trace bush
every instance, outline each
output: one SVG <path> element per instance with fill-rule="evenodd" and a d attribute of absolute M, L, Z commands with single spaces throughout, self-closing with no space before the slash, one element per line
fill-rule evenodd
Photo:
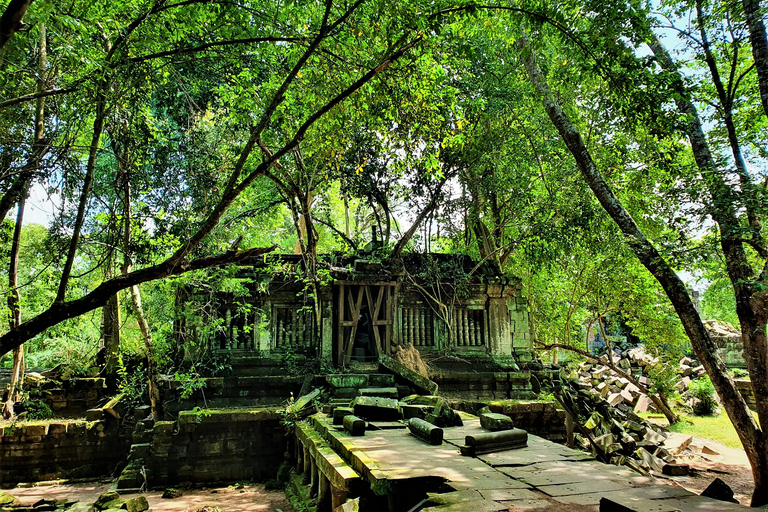
<path fill-rule="evenodd" d="M 24 410 L 27 414 L 27 419 L 34 420 L 39 420 L 48 419 L 53 417 L 53 413 L 49 406 L 44 401 L 31 399 L 23 402 L 22 405 Z"/>
<path fill-rule="evenodd" d="M 707 375 L 692 382 L 689 386 L 689 391 L 694 398 L 693 409 L 694 414 L 699 415 L 711 415 L 714 411 L 717 404 L 715 397 L 715 389 Z"/>

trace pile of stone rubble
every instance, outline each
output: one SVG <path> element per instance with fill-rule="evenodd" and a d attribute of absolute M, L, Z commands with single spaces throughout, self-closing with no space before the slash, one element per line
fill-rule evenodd
<path fill-rule="evenodd" d="M 675 475 L 687 474 L 689 466 L 685 464 L 679 464 L 676 458 L 686 447 L 678 444 L 673 447 L 666 442 L 668 435 L 664 429 L 645 420 L 635 413 L 630 403 L 621 402 L 612 407 L 597 391 L 581 389 L 579 381 L 566 384 L 562 392 L 569 408 L 580 422 L 580 432 L 574 435 L 576 445 L 580 445 L 583 449 L 592 451 L 599 459 L 618 465 L 626 465 L 642 473 L 654 472 Z"/>
<path fill-rule="evenodd" d="M 621 404 L 631 407 L 635 413 L 657 412 L 653 403 L 645 393 L 628 379 L 615 374 L 607 365 L 609 356 L 604 355 L 600 357 L 601 363 L 587 362 L 580 363 L 571 377 L 577 379 L 579 388 L 586 390 L 594 390 L 613 407 Z M 627 374 L 631 376 L 641 385 L 649 389 L 652 384 L 650 376 L 651 370 L 659 363 L 658 359 L 646 353 L 643 347 L 637 347 L 625 351 L 617 350 L 613 351 L 613 364 Z M 704 368 L 697 360 L 685 356 L 680 362 L 678 373 L 680 379 L 677 384 L 677 390 L 681 396 L 683 403 L 689 403 L 692 399 L 688 393 L 689 385 L 695 380 L 707 374 Z"/>

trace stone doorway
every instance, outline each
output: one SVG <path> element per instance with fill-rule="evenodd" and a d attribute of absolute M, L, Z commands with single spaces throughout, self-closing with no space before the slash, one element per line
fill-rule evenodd
<path fill-rule="evenodd" d="M 336 282 L 335 299 L 337 307 L 335 358 L 338 366 L 347 366 L 352 359 L 373 361 L 382 353 L 389 354 L 392 334 L 393 318 L 393 303 L 395 282 L 375 282 L 365 283 L 350 281 Z"/>

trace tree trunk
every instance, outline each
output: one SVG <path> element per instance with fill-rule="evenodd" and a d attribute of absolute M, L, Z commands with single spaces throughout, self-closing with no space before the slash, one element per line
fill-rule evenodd
<path fill-rule="evenodd" d="M 541 97 L 545 110 L 575 159 L 584 179 L 600 203 L 624 234 L 629 246 L 641 262 L 661 285 L 674 307 L 692 344 L 694 351 L 709 375 L 740 438 L 752 465 L 756 487 L 753 496 L 753 507 L 766 493 L 765 487 L 768 468 L 765 464 L 765 437 L 753 417 L 746 403 L 736 388 L 723 362 L 717 354 L 715 345 L 704 326 L 691 300 L 686 286 L 643 233 L 612 191 L 597 168 L 578 131 L 552 94 L 535 60 L 528 39 L 524 35 L 517 42 L 532 84 Z M 700 141 L 691 139 L 695 150 Z M 727 258 L 733 255 L 732 251 L 725 250 Z M 698 120 L 688 117 L 691 123 Z M 698 164 L 701 155 L 696 155 Z M 745 355 L 747 351 L 747 344 L 745 340 Z"/>
<path fill-rule="evenodd" d="M 758 76 L 760 96 L 762 105 L 766 116 L 768 116 L 768 39 L 760 10 L 760 4 L 759 0 L 742 0 L 742 3 L 748 28 L 753 57 Z"/>
<path fill-rule="evenodd" d="M 33 0 L 11 0 L 3 14 L 0 18 L 0 50 L 4 47 L 13 35 L 24 26 L 23 18 L 28 8 L 33 2 Z"/>
<path fill-rule="evenodd" d="M 113 294 L 102 308 L 101 347 L 100 346 L 99 364 L 102 365 L 102 375 L 110 382 L 114 382 L 117 375 L 119 350 L 121 337 L 120 332 L 121 319 L 120 318 L 120 303 L 118 294 Z M 112 273 L 111 271 L 105 275 L 107 279 L 111 277 Z"/>
<path fill-rule="evenodd" d="M 411 239 L 420 225 L 429 215 L 432 211 L 437 206 L 442 188 L 447 178 L 444 178 L 438 185 L 431 200 L 424 209 L 420 212 L 412 225 L 401 238 L 397 243 L 390 255 L 390 259 L 394 260 L 398 260 L 401 258 L 403 249 Z"/>
<path fill-rule="evenodd" d="M 106 103 L 106 93 L 109 86 L 107 80 L 99 84 L 99 89 L 97 93 L 95 117 L 93 124 L 93 131 L 85 175 L 80 196 L 75 223 L 60 281 L 55 302 L 62 303 L 65 299 L 69 278 L 73 267 L 83 224 L 92 182 L 94 178 L 97 154 L 104 126 Z"/>
<path fill-rule="evenodd" d="M 11 249 L 9 269 L 9 293 L 7 301 L 10 312 L 10 329 L 16 328 L 21 324 L 20 295 L 18 289 L 18 265 L 20 242 L 25 203 L 25 199 L 23 195 L 19 202 Z M 13 350 L 13 361 L 9 392 L 3 410 L 3 417 L 7 419 L 14 417 L 14 406 L 20 395 L 24 376 L 24 357 L 23 344 Z"/>
<path fill-rule="evenodd" d="M 155 420 L 160 422 L 163 418 L 163 410 L 159 384 L 159 374 L 151 331 L 142 307 L 140 290 L 138 285 L 129 286 L 130 298 L 145 347 L 147 360 L 148 390 L 152 415 Z M 118 150 L 115 146 L 116 155 L 118 162 L 119 176 L 118 180 L 122 182 L 123 222 L 123 263 L 121 267 L 121 274 L 125 276 L 130 273 L 132 264 L 130 253 L 130 245 L 132 234 L 132 215 L 128 141 L 126 128 L 122 142 L 124 146 L 122 153 L 118 155 Z"/>

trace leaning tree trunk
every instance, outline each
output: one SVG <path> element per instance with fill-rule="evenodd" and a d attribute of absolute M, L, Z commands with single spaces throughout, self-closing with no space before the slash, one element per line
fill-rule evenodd
<path fill-rule="evenodd" d="M 625 235 L 627 243 L 639 260 L 661 285 L 674 307 L 691 342 L 692 347 L 710 377 L 741 440 L 751 464 L 755 480 L 752 507 L 768 502 L 768 459 L 765 436 L 755 421 L 745 401 L 738 391 L 723 362 L 717 354 L 715 345 L 704 326 L 691 300 L 686 286 L 641 230 L 624 206 L 613 193 L 595 164 L 577 129 L 556 100 L 534 58 L 531 46 L 526 37 L 522 35 L 517 44 L 532 84 L 541 97 L 544 108 L 575 160 L 586 182 L 602 206 Z"/>

